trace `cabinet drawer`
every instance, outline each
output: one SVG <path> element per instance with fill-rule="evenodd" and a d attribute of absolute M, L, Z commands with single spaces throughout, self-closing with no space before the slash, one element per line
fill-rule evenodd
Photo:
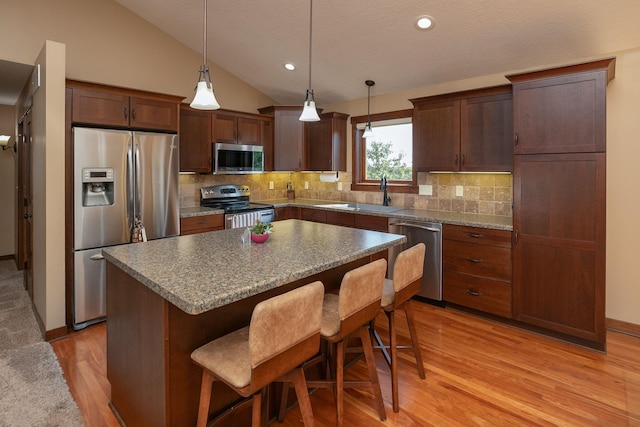
<path fill-rule="evenodd" d="M 326 211 L 326 222 L 329 224 L 340 225 L 350 227 L 354 227 L 355 221 L 353 213 L 342 212 Z"/>
<path fill-rule="evenodd" d="M 443 239 L 455 240 L 467 242 L 511 248 L 511 232 L 506 230 L 501 230 L 464 226 L 444 224 L 443 227 Z"/>
<path fill-rule="evenodd" d="M 181 231 L 181 235 L 220 230 L 224 229 L 224 216 L 220 213 L 215 215 L 207 215 L 182 218 L 180 219 Z"/>
<path fill-rule="evenodd" d="M 362 214 L 355 214 L 355 227 L 358 228 L 376 231 L 388 232 L 388 221 L 387 217 L 381 216 L 370 215 Z"/>
<path fill-rule="evenodd" d="M 326 223 L 327 217 L 327 211 L 322 210 L 318 209 L 302 208 L 300 210 L 300 219 L 305 220 L 317 222 Z"/>
<path fill-rule="evenodd" d="M 443 240 L 443 270 L 448 270 L 472 275 L 505 282 L 511 282 L 512 265 L 511 260 L 511 249 L 501 247 L 469 243 L 452 240 Z"/>
<path fill-rule="evenodd" d="M 450 271 L 444 271 L 443 278 L 443 297 L 445 301 L 486 312 L 505 317 L 512 318 L 512 302 L 511 286 L 508 284 L 485 279 Z"/>

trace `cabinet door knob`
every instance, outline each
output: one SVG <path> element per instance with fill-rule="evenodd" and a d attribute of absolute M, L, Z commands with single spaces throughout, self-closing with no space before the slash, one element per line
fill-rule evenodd
<path fill-rule="evenodd" d="M 126 107 L 123 108 L 124 118 L 125 120 L 128 119 L 128 108 Z"/>
<path fill-rule="evenodd" d="M 463 153 L 461 156 L 461 165 L 464 165 L 465 163 L 465 156 Z"/>
<path fill-rule="evenodd" d="M 454 157 L 454 165 L 458 165 L 458 154 L 455 154 Z"/>
<path fill-rule="evenodd" d="M 517 131 L 515 134 L 515 142 L 514 140 L 515 146 L 518 146 L 519 142 L 519 137 Z"/>

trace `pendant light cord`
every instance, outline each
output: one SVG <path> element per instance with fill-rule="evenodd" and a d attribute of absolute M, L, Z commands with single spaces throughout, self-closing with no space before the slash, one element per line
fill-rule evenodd
<path fill-rule="evenodd" d="M 204 23 L 203 28 L 204 26 L 203 37 L 203 66 L 206 67 L 207 65 L 207 11 L 207 0 L 204 0 Z"/>
<path fill-rule="evenodd" d="M 312 24 L 313 4 L 313 0 L 310 0 L 310 4 L 309 37 L 309 68 L 308 72 L 309 74 L 308 85 L 308 89 L 311 90 L 311 81 L 312 59 Z"/>

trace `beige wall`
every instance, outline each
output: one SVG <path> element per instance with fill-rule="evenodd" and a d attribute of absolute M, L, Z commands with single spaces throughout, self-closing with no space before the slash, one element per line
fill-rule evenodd
<path fill-rule="evenodd" d="M 3 151 L 0 149 L 0 256 L 8 256 L 16 254 L 15 243 L 15 175 L 16 168 L 15 164 L 17 157 L 11 148 Z M 9 144 L 14 144 L 16 136 L 15 114 L 15 110 L 14 106 L 8 106 L 0 105 L 0 134 L 13 136 Z"/>
<path fill-rule="evenodd" d="M 66 78 L 75 79 L 183 96 L 189 103 L 193 97 L 199 67 L 202 61 L 202 52 L 193 51 L 112 0 L 2 0 L 0 16 L 0 59 L 31 65 L 46 39 L 66 44 L 67 53 Z M 209 62 L 217 99 L 223 108 L 256 113 L 258 108 L 274 104 L 272 100 L 211 62 Z"/>
<path fill-rule="evenodd" d="M 64 121 L 65 91 L 65 46 L 59 43 L 46 41 L 34 64 L 40 64 L 41 73 L 40 77 L 41 85 L 33 94 L 32 101 L 31 125 L 33 168 L 32 174 L 33 184 L 33 254 L 32 258 L 33 274 L 33 299 L 36 310 L 47 331 L 65 326 L 65 252 L 64 248 L 65 234 L 65 194 L 63 190 L 64 176 L 65 140 Z M 30 103 L 30 91 L 27 86 L 18 104 L 18 110 L 23 111 L 23 106 Z"/>

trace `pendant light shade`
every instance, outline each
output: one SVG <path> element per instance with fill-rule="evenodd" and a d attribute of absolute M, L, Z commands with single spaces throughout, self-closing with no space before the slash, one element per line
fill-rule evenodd
<path fill-rule="evenodd" d="M 370 91 L 372 86 L 375 85 L 375 82 L 371 80 L 366 80 L 365 83 L 368 87 L 368 119 L 362 135 L 363 138 L 370 138 L 374 136 L 374 134 L 371 126 L 370 115 Z"/>
<path fill-rule="evenodd" d="M 204 110 L 212 110 L 219 109 L 220 106 L 215 97 L 207 63 L 207 0 L 204 0 L 204 13 L 203 52 L 203 64 L 199 70 L 199 77 L 196 88 L 196 93 L 190 106 L 195 109 Z"/>
<path fill-rule="evenodd" d="M 309 72 L 308 87 L 306 95 L 306 99 L 304 103 L 304 107 L 302 112 L 299 118 L 300 121 L 319 121 L 320 119 L 317 112 L 314 97 L 313 91 L 311 87 L 311 80 L 312 58 L 312 22 L 313 0 L 310 0 L 310 13 L 309 36 Z"/>

